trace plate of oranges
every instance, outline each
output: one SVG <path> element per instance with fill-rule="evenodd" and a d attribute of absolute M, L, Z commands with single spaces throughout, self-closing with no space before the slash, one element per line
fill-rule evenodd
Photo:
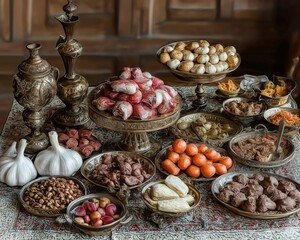
<path fill-rule="evenodd" d="M 155 160 L 155 164 L 158 170 L 164 174 L 169 175 L 171 174 L 177 176 L 185 174 L 190 180 L 195 181 L 212 181 L 217 177 L 226 173 L 232 169 L 234 162 L 228 155 L 225 149 L 217 147 L 213 147 L 207 144 L 201 143 L 192 142 L 188 142 L 181 138 L 177 138 L 172 141 L 169 145 L 164 148 L 156 155 Z"/>

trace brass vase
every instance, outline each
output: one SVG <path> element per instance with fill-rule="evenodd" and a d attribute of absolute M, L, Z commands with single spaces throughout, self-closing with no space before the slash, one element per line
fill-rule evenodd
<path fill-rule="evenodd" d="M 40 57 L 39 54 L 40 45 L 36 43 L 32 43 L 25 46 L 29 51 L 29 58 L 21 62 L 18 67 L 18 73 L 14 76 L 13 83 L 13 91 L 16 101 L 25 108 L 22 114 L 25 124 L 31 129 L 31 133 L 25 137 L 28 143 L 25 151 L 32 154 L 36 153 L 48 147 L 49 141 L 47 136 L 41 129 L 45 123 L 46 117 L 44 110 L 45 106 L 50 103 L 56 94 L 57 90 L 56 82 L 59 76 L 59 72 L 57 68 L 53 67 L 45 60 Z"/>
<path fill-rule="evenodd" d="M 74 72 L 74 66 L 77 59 L 81 54 L 83 48 L 77 40 L 73 38 L 75 24 L 79 21 L 79 17 L 73 16 L 73 12 L 78 8 L 69 0 L 67 4 L 62 7 L 66 14 L 56 18 L 62 25 L 64 30 L 65 36 L 60 36 L 57 42 L 56 47 L 63 61 L 65 69 L 65 74 L 57 81 L 57 95 L 66 106 L 54 113 L 53 119 L 56 124 L 64 126 L 81 126 L 86 124 L 89 120 L 87 108 L 81 105 L 87 94 L 89 85 L 87 80 L 82 76 Z"/>

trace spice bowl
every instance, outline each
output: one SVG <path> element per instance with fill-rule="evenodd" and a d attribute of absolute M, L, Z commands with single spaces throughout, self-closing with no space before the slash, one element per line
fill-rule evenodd
<path fill-rule="evenodd" d="M 103 192 L 99 193 L 95 193 L 83 196 L 71 202 L 68 206 L 64 217 L 67 222 L 81 231 L 89 235 L 93 235 L 94 236 L 107 234 L 120 225 L 123 225 L 129 222 L 132 218 L 132 216 L 128 214 L 127 206 L 119 199 L 111 194 Z M 78 207 L 82 207 L 88 202 L 100 201 L 99 206 L 95 206 L 96 212 L 101 212 L 98 208 L 106 209 L 108 205 L 113 204 L 116 208 L 115 212 L 116 214 L 112 217 L 115 219 L 110 222 L 105 222 L 104 218 L 108 216 L 107 212 L 99 215 L 100 217 L 96 219 L 102 223 L 98 224 L 92 224 L 92 217 L 89 213 L 90 219 L 89 223 L 79 221 L 77 216 L 78 214 Z M 108 201 L 108 202 L 104 208 L 101 207 L 101 202 Z M 88 215 L 89 211 L 87 209 L 86 214 Z M 83 219 L 84 217 L 80 218 Z"/>
<path fill-rule="evenodd" d="M 77 198 L 87 194 L 87 189 L 83 183 L 75 177 L 55 176 L 43 176 L 32 181 L 23 186 L 18 196 L 21 204 L 26 211 L 34 215 L 45 217 L 55 217 L 63 215 L 66 211 L 68 204 L 73 200 Z"/>

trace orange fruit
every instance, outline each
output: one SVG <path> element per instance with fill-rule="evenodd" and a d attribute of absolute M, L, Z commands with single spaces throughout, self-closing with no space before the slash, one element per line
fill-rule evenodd
<path fill-rule="evenodd" d="M 192 158 L 192 163 L 197 166 L 200 167 L 204 165 L 205 163 L 206 165 L 207 160 L 204 154 L 202 153 L 199 153 L 195 154 Z"/>
<path fill-rule="evenodd" d="M 190 157 L 185 154 L 181 154 L 179 159 L 177 163 L 177 165 L 181 170 L 185 170 L 191 165 L 192 161 Z"/>
<path fill-rule="evenodd" d="M 198 148 L 196 144 L 192 143 L 188 143 L 185 150 L 185 153 L 190 156 L 193 156 L 198 153 Z"/>
<path fill-rule="evenodd" d="M 172 144 L 173 151 L 174 151 L 178 153 L 182 153 L 186 150 L 187 142 L 186 144 L 185 140 L 181 139 L 175 139 Z"/>
<path fill-rule="evenodd" d="M 209 178 L 214 176 L 216 172 L 216 168 L 211 164 L 207 164 L 201 167 L 201 174 L 205 177 Z"/>
<path fill-rule="evenodd" d="M 178 159 L 179 161 L 180 155 L 179 154 L 173 151 L 169 151 L 168 155 L 167 153 L 167 158 L 171 160 L 173 163 L 177 163 Z"/>
<path fill-rule="evenodd" d="M 216 164 L 213 164 L 216 170 L 216 172 L 219 176 L 220 175 L 227 173 L 227 168 L 224 164 L 218 163 L 214 163 Z"/>
<path fill-rule="evenodd" d="M 194 165 L 191 165 L 187 168 L 186 173 L 191 177 L 192 177 L 196 178 L 200 176 L 201 175 L 201 171 L 200 168 Z"/>
<path fill-rule="evenodd" d="M 198 152 L 200 153 L 204 153 L 208 148 L 205 144 L 201 144 L 199 145 L 198 146 Z"/>
<path fill-rule="evenodd" d="M 220 163 L 226 166 L 227 169 L 231 168 L 233 164 L 233 162 L 231 158 L 227 156 L 223 156 L 219 158 L 219 163 Z"/>
<path fill-rule="evenodd" d="M 221 157 L 221 154 L 218 152 L 213 148 L 208 148 L 204 153 L 206 157 L 210 160 L 214 161 L 218 161 L 216 160 Z"/>

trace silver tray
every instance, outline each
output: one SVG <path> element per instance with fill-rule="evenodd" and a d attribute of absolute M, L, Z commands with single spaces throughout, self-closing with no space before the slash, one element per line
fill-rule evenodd
<path fill-rule="evenodd" d="M 193 203 L 190 207 L 190 208 L 183 212 L 179 212 L 175 213 L 167 212 L 158 210 L 155 206 L 151 205 L 145 198 L 144 195 L 148 188 L 149 188 L 155 184 L 158 183 L 162 183 L 165 181 L 163 180 L 158 180 L 160 181 L 151 182 L 146 185 L 142 190 L 142 199 L 146 206 L 152 211 L 160 215 L 168 216 L 173 217 L 177 217 L 182 215 L 189 211 L 190 211 L 195 208 L 199 205 L 201 199 L 201 195 L 198 189 L 190 184 L 186 183 L 189 188 L 189 192 L 188 193 L 192 195 L 194 198 L 195 199 Z"/>
<path fill-rule="evenodd" d="M 233 173 L 228 173 L 221 176 L 214 180 L 211 186 L 211 191 L 213 195 L 216 199 L 218 201 L 225 206 L 225 207 L 239 215 L 250 218 L 259 219 L 275 219 L 287 217 L 299 211 L 300 209 L 300 204 L 297 204 L 295 208 L 291 211 L 284 212 L 278 211 L 268 211 L 264 213 L 256 212 L 253 213 L 238 209 L 238 208 L 231 206 L 231 205 L 224 202 L 217 197 L 217 193 L 218 194 L 220 189 L 227 183 L 231 181 L 234 176 L 239 174 L 243 174 L 249 177 L 256 173 L 259 173 L 265 176 L 273 176 L 280 180 L 280 179 L 287 180 L 295 184 L 298 190 L 300 190 L 300 184 L 291 179 L 283 176 L 271 173 L 253 172 L 231 172 Z"/>
<path fill-rule="evenodd" d="M 167 176 L 167 175 L 171 175 L 161 167 L 161 162 L 165 159 L 166 159 L 165 155 L 166 151 L 171 145 L 169 145 L 165 147 L 156 155 L 155 160 L 155 164 L 157 169 L 162 173 Z M 200 177 L 196 178 L 188 176 L 184 171 L 180 171 L 179 175 L 178 176 L 184 179 L 184 178 L 193 181 L 203 182 L 206 181 L 211 181 L 217 178 L 218 175 L 214 175 L 213 177 L 208 178 L 204 177 Z M 228 156 L 228 154 L 226 150 L 222 148 L 217 147 L 213 147 L 216 150 L 223 156 Z M 234 169 L 235 164 L 233 159 L 233 164 L 231 168 L 227 171 L 232 171 L 230 170 Z M 206 145 L 209 147 L 211 147 L 211 146 Z"/>
<path fill-rule="evenodd" d="M 228 145 L 228 151 L 231 157 L 236 161 L 245 165 L 258 168 L 270 168 L 279 167 L 286 164 L 291 161 L 294 155 L 295 151 L 295 147 L 293 143 L 287 138 L 283 137 L 281 141 L 286 141 L 287 145 L 284 149 L 284 153 L 282 158 L 274 160 L 272 160 L 268 162 L 262 162 L 252 159 L 247 159 L 243 158 L 236 153 L 233 149 L 233 145 L 237 142 L 243 141 L 253 137 L 259 136 L 263 136 L 266 134 L 276 135 L 275 133 L 269 132 L 253 131 L 246 133 L 242 133 L 236 136 L 231 139 Z"/>
<path fill-rule="evenodd" d="M 142 183 L 134 186 L 128 186 L 128 189 L 132 189 L 137 188 L 143 185 L 152 180 L 156 172 L 156 168 L 153 162 L 149 159 L 143 156 L 133 152 L 121 151 L 112 151 L 110 152 L 105 152 L 92 157 L 86 160 L 83 164 L 81 168 L 81 172 L 82 176 L 95 185 L 105 188 L 108 188 L 108 186 L 99 182 L 95 181 L 90 175 L 93 170 L 102 162 L 102 157 L 104 154 L 119 155 L 124 155 L 128 156 L 132 158 L 140 158 L 143 169 L 152 176 Z"/>
<path fill-rule="evenodd" d="M 170 127 L 171 132 L 176 136 L 187 140 L 193 142 L 198 141 L 202 141 L 207 143 L 210 145 L 220 147 L 225 143 L 227 142 L 233 137 L 242 131 L 243 129 L 242 125 L 227 118 L 218 114 L 202 112 L 197 112 L 199 113 L 193 113 L 184 115 L 177 120 L 177 122 Z M 188 127 L 188 128 L 184 130 L 180 130 L 177 126 L 178 123 L 184 122 L 191 123 L 197 119 L 202 116 L 206 118 L 207 120 L 218 123 L 222 124 L 225 123 L 229 124 L 232 128 L 233 129 L 229 136 L 225 138 L 216 140 L 214 139 L 207 139 L 205 140 L 200 137 L 202 136 L 197 135 L 195 131 L 194 131 L 192 127 Z"/>

